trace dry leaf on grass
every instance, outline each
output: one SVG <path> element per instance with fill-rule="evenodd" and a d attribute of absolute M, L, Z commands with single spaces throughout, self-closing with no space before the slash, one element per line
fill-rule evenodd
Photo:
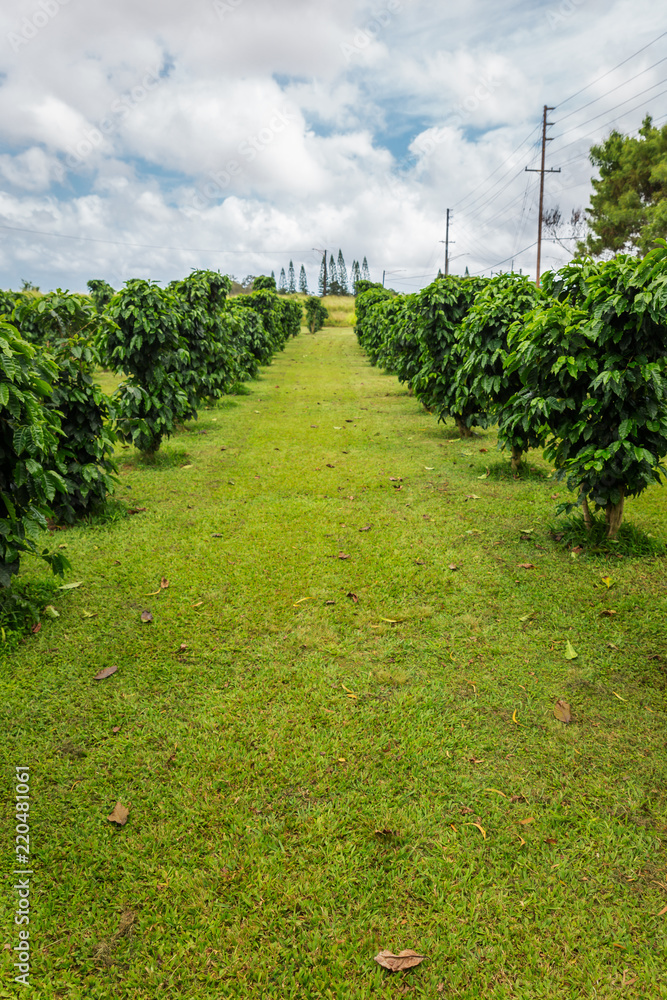
<path fill-rule="evenodd" d="M 366 532 L 370 531 L 372 527 L 370 524 L 359 529 L 359 532 Z"/>
<path fill-rule="evenodd" d="M 129 808 L 122 805 L 120 801 L 118 801 L 115 806 L 111 814 L 107 818 L 108 821 L 118 824 L 120 826 L 124 826 L 128 820 L 129 812 Z"/>
<path fill-rule="evenodd" d="M 414 967 L 420 964 L 427 957 L 417 953 L 411 949 L 407 949 L 402 951 L 397 955 L 387 950 L 380 951 L 374 958 L 377 963 L 390 971 L 403 971 Z"/>
<path fill-rule="evenodd" d="M 103 669 L 96 674 L 93 679 L 96 680 L 102 680 L 107 678 L 115 673 L 118 669 L 117 665 L 113 665 Z"/>
<path fill-rule="evenodd" d="M 348 592 L 346 596 L 351 599 L 355 604 L 358 603 L 358 597 L 355 593 L 351 592 Z"/>
<path fill-rule="evenodd" d="M 133 515 L 137 514 L 141 512 L 146 512 L 147 508 L 143 507 L 139 507 L 141 508 L 131 508 L 127 510 L 128 515 Z"/>
<path fill-rule="evenodd" d="M 38 622 L 32 626 L 31 631 L 33 634 L 37 634 L 41 629 L 41 623 Z"/>
<path fill-rule="evenodd" d="M 571 714 L 570 705 L 562 699 L 558 699 L 554 708 L 554 714 L 557 719 L 566 725 L 571 722 Z"/>
<path fill-rule="evenodd" d="M 338 555 L 338 559 L 342 560 L 346 560 L 350 558 L 349 554 L 348 554 L 341 552 Z"/>
<path fill-rule="evenodd" d="M 144 623 L 149 623 L 153 621 L 153 617 L 152 613 L 148 610 L 144 610 L 141 614 L 141 621 Z"/>
<path fill-rule="evenodd" d="M 531 563 L 522 563 L 521 565 L 520 563 L 518 568 L 522 568 L 526 570 L 535 569 L 535 565 Z"/>

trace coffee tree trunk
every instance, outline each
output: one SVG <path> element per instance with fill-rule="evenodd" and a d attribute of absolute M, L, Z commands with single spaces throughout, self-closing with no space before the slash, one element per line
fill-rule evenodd
<path fill-rule="evenodd" d="M 472 431 L 466 424 L 464 418 L 460 415 L 454 415 L 455 422 L 460 434 L 461 438 L 467 438 L 472 436 Z"/>
<path fill-rule="evenodd" d="M 520 471 L 522 463 L 522 449 L 516 446 L 512 446 L 511 453 L 511 468 L 514 473 L 518 473 Z"/>
<path fill-rule="evenodd" d="M 592 517 L 590 511 L 585 493 L 584 494 L 582 490 L 582 506 L 583 516 L 585 527 L 588 533 L 592 529 L 593 523 Z"/>
<path fill-rule="evenodd" d="M 621 495 L 619 502 L 615 504 L 608 503 L 606 508 L 607 538 L 615 538 L 622 522 L 624 502 L 625 487 L 621 485 L 620 490 Z"/>

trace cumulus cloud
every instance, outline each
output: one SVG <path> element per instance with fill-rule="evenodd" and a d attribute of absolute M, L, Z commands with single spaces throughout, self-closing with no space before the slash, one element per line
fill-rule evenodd
<path fill-rule="evenodd" d="M 453 268 L 488 269 L 514 254 L 517 266 L 532 267 L 535 226 L 537 175 L 523 172 L 534 163 L 539 143 L 542 104 L 558 104 L 599 77 L 583 94 L 555 111 L 548 162 L 564 168 L 547 179 L 548 204 L 560 204 L 563 212 L 587 203 L 592 170 L 585 156 L 589 145 L 607 134 L 614 104 L 661 79 L 660 67 L 627 84 L 622 83 L 664 54 L 664 40 L 616 71 L 613 67 L 663 31 L 661 8 L 648 0 L 511 0 L 506 5 L 480 0 L 455 5 L 436 0 L 298 0 L 279 5 L 272 0 L 165 0 L 159 6 L 148 0 L 20 0 L 0 10 L 0 39 L 4 39 L 4 75 L 0 80 L 4 146 L 0 159 L 0 225 L 5 227 L 0 259 L 0 283 L 8 287 L 29 276 L 42 286 L 84 287 L 88 277 L 105 277 L 116 285 L 134 274 L 169 280 L 202 265 L 241 275 L 281 268 L 292 257 L 306 265 L 313 285 L 320 257 L 313 247 L 342 248 L 348 261 L 366 255 L 378 279 L 386 268 L 397 287 L 414 288 L 432 278 L 442 260 L 445 210 L 453 207 Z M 665 105 L 649 93 L 640 112 L 630 102 L 616 113 L 616 128 L 636 130 L 646 109 L 659 116 Z M 587 116 L 607 107 L 611 114 L 587 125 Z M 583 105 L 600 97 L 589 113 Z"/>

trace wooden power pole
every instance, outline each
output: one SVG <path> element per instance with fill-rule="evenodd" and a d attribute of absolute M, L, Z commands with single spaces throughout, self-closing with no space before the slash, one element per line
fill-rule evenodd
<path fill-rule="evenodd" d="M 536 286 L 540 287 L 541 263 L 541 251 L 544 197 L 544 173 L 561 172 L 560 168 L 545 170 L 545 161 L 546 143 L 554 138 L 546 136 L 546 129 L 554 123 L 547 123 L 547 114 L 549 110 L 554 110 L 554 108 L 545 105 L 543 111 L 542 147 L 541 156 L 541 169 L 525 167 L 525 172 L 536 172 L 540 173 L 540 185 L 539 208 L 537 252 L 537 265 Z"/>
<path fill-rule="evenodd" d="M 445 250 L 445 275 L 449 275 L 449 234 L 450 212 L 451 211 L 448 207 L 446 210 L 446 227 Z"/>

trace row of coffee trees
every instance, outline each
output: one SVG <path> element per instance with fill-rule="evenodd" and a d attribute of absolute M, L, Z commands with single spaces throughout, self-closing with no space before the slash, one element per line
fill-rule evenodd
<path fill-rule="evenodd" d="M 9 587 L 25 552 L 39 554 L 58 573 L 67 565 L 59 550 L 41 549 L 40 538 L 49 521 L 71 523 L 103 506 L 115 483 L 114 445 L 117 440 L 133 444 L 148 457 L 155 455 L 163 441 L 184 421 L 196 418 L 199 406 L 216 400 L 252 377 L 301 330 L 302 304 L 277 296 L 274 278 L 256 278 L 253 293 L 229 299 L 230 279 L 214 271 L 197 271 L 163 289 L 150 280 L 131 280 L 118 292 L 102 281 L 89 281 L 90 296 L 57 291 L 42 295 L 32 291 L 0 293 L 0 589 Z M 107 398 L 95 380 L 99 368 L 114 370 L 124 376 L 114 396 Z"/>
<path fill-rule="evenodd" d="M 625 497 L 636 496 L 666 473 L 661 459 L 667 454 L 667 243 L 663 241 L 643 258 L 621 255 L 601 264 L 585 258 L 544 276 L 540 290 L 519 274 L 502 274 L 490 279 L 441 277 L 419 293 L 401 296 L 364 281 L 357 302 L 357 337 L 372 362 L 397 376 L 438 419 L 454 418 L 462 436 L 470 436 L 473 427 L 498 425 L 499 445 L 511 452 L 512 469 L 519 471 L 526 449 L 539 447 L 577 497 L 557 509 L 568 513 L 580 504 L 587 529 L 593 527 L 592 509 L 605 511 L 607 537 L 615 538 L 621 524 Z"/>

